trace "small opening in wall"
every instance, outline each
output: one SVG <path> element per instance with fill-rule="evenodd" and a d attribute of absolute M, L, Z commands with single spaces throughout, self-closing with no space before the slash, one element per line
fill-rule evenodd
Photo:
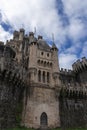
<path fill-rule="evenodd" d="M 45 53 L 41 52 L 41 56 L 42 55 Z"/>
<path fill-rule="evenodd" d="M 47 57 L 49 57 L 49 53 L 47 53 Z"/>
<path fill-rule="evenodd" d="M 49 72 L 47 72 L 47 83 L 49 83 L 49 78 L 50 80 L 49 73 Z"/>
<path fill-rule="evenodd" d="M 50 63 L 50 67 L 52 67 L 52 63 Z"/>
<path fill-rule="evenodd" d="M 39 69 L 38 74 L 38 81 L 41 82 L 41 71 Z"/>
<path fill-rule="evenodd" d="M 45 71 L 43 71 L 43 81 L 45 84 Z"/>

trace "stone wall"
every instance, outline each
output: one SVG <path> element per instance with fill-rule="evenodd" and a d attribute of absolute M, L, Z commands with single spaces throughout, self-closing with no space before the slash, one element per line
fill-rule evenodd
<path fill-rule="evenodd" d="M 9 83 L 3 79 L 2 82 L 0 79 L 0 128 L 6 128 L 13 127 L 17 125 L 18 125 L 18 124 L 20 120 L 21 119 L 19 119 L 21 115 L 20 116 L 21 112 L 21 107 L 20 109 L 22 102 L 22 95 L 23 97 L 22 92 L 23 94 L 22 90 L 23 91 L 21 87 L 20 86 L 16 86 L 14 85 L 13 87 L 13 84 Z"/>
<path fill-rule="evenodd" d="M 24 88 L 23 79 L 23 75 L 21 79 L 21 69 L 23 73 L 22 67 L 16 62 L 14 58 L 15 58 L 15 53 L 9 46 L 1 45 L 0 46 L 0 128 L 6 128 L 13 127 L 19 124 L 21 116 L 22 106 L 22 100 Z"/>
<path fill-rule="evenodd" d="M 71 128 L 80 127 L 87 127 L 87 97 L 75 98 L 76 97 L 72 97 L 74 98 L 66 97 L 67 98 L 64 97 L 60 98 L 60 113 L 61 127 L 66 127 L 64 128 L 69 127 L 73 127 Z"/>
<path fill-rule="evenodd" d="M 24 100 L 24 104 L 25 106 L 24 108 L 23 115 L 22 124 L 27 127 L 40 128 L 41 126 L 40 122 L 41 122 L 40 118 L 42 114 L 42 113 L 46 113 L 47 115 L 47 126 L 50 128 L 60 127 L 60 123 L 59 110 L 58 111 L 59 107 L 59 101 L 56 99 L 55 94 L 55 90 L 47 87 L 48 86 L 43 87 L 35 85 L 37 86 L 33 87 L 35 86 L 30 87 L 30 95 L 28 92 L 27 102 L 26 104 Z"/>

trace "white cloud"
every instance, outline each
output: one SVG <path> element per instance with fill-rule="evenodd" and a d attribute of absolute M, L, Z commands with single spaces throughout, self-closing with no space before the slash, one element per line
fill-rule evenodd
<path fill-rule="evenodd" d="M 8 32 L 7 32 L 3 29 L 1 25 L 0 26 L 0 41 L 2 41 L 6 42 L 7 39 L 11 39 L 12 37 L 12 35 Z"/>
<path fill-rule="evenodd" d="M 81 57 L 87 57 L 87 41 L 86 41 L 83 46 L 81 54 Z"/>
<path fill-rule="evenodd" d="M 23 25 L 26 30 L 29 31 L 29 29 L 34 30 L 35 25 L 36 26 L 37 30 L 42 31 L 43 30 L 47 35 L 48 31 L 50 34 L 52 29 L 52 32 L 57 31 L 56 27 L 57 28 L 59 24 L 60 23 L 56 23 L 59 21 L 57 15 L 57 13 L 55 7 L 55 0 L 48 0 L 47 2 L 43 0 L 37 0 L 39 1 L 34 0 L 30 1 L 32 0 L 21 0 L 23 1 L 19 0 L 18 1 L 16 0 L 8 0 L 8 2 L 5 0 L 0 0 L 0 7 L 2 11 L 4 11 L 5 14 L 10 23 L 13 27 L 17 29 L 21 27 Z"/>
<path fill-rule="evenodd" d="M 53 36 L 51 36 L 53 32 L 54 34 L 55 40 L 57 47 L 62 48 L 62 46 L 65 46 L 65 42 L 67 37 L 71 38 L 73 43 L 71 47 L 65 51 L 67 52 L 65 53 L 60 54 L 60 62 L 61 67 L 65 67 L 70 68 L 71 64 L 72 64 L 73 60 L 77 58 L 75 54 L 76 49 L 78 49 L 81 47 L 81 43 L 79 41 L 80 39 L 85 37 L 87 34 L 87 27 L 86 23 L 83 22 L 81 17 L 87 16 L 87 0 L 83 0 L 85 1 L 83 3 L 82 0 L 62 0 L 62 1 L 64 5 L 64 10 L 69 20 L 69 25 L 65 27 L 62 26 L 62 23 L 60 17 L 57 12 L 56 5 L 56 0 L 48 0 L 47 2 L 44 0 L 4 0 L 0 0 L 0 10 L 2 14 L 2 21 L 6 23 L 9 22 L 9 23 L 13 28 L 18 30 L 19 28 L 24 27 L 27 33 L 29 31 L 34 31 L 34 27 L 36 27 L 37 31 L 37 34 L 41 33 L 45 38 L 45 36 L 49 39 Z M 6 41 L 4 40 L 10 38 L 10 33 L 5 31 L 0 25 L 0 40 Z M 85 53 L 85 50 L 83 46 L 83 53 Z M 78 48 L 75 44 L 75 43 L 77 44 L 78 42 Z M 72 50 L 72 53 L 69 51 Z M 64 60 L 61 61 L 61 58 L 62 59 Z M 66 59 L 67 57 L 67 61 Z"/>
<path fill-rule="evenodd" d="M 75 43 L 76 42 L 80 39 L 86 36 L 84 35 L 87 35 L 87 31 L 86 22 L 84 22 L 84 17 L 86 17 L 87 19 L 87 0 L 83 0 L 85 1 L 83 3 L 82 0 L 69 0 L 65 1 L 67 0 L 61 0 L 63 1 L 65 13 L 67 14 L 67 16 L 69 19 L 70 24 L 68 29 L 68 33 L 72 39 L 72 41 L 73 39 Z"/>
<path fill-rule="evenodd" d="M 65 53 L 74 54 L 78 53 L 78 51 L 82 49 L 82 43 L 80 42 L 78 42 L 74 44 L 70 47 L 71 48 L 65 49 Z"/>
<path fill-rule="evenodd" d="M 72 69 L 72 66 L 71 66 L 76 60 L 77 59 L 76 55 L 72 54 L 68 54 L 70 53 L 66 54 L 62 53 L 59 55 L 59 64 L 61 68 Z"/>
<path fill-rule="evenodd" d="M 18 29 L 22 27 L 23 26 L 27 32 L 29 31 L 33 31 L 35 26 L 37 30 L 37 33 L 41 33 L 48 37 L 49 38 L 53 37 L 52 36 L 52 33 L 54 33 L 55 39 L 55 41 L 59 41 L 58 46 L 65 41 L 65 37 L 67 29 L 65 27 L 65 30 L 62 26 L 60 19 L 60 17 L 58 16 L 56 8 L 55 9 L 56 0 L 48 0 L 47 2 L 43 0 L 25 0 L 8 0 L 8 2 L 5 0 L 0 0 L 0 8 L 2 12 L 3 16 L 3 21 L 5 22 L 9 21 L 9 22 L 12 26 L 14 29 Z"/>
<path fill-rule="evenodd" d="M 50 38 L 51 38 L 51 34 L 54 33 L 55 37 L 55 41 L 59 41 L 58 45 L 56 46 L 60 46 L 60 44 L 64 44 L 65 38 L 66 40 L 66 35 L 70 36 L 72 39 L 76 39 L 78 40 L 82 35 L 84 31 L 84 25 L 81 21 L 76 18 L 77 16 L 81 16 L 87 12 L 86 9 L 87 0 L 83 0 L 85 1 L 80 4 L 78 3 L 82 1 L 80 0 L 66 0 L 68 1 L 63 0 L 64 8 L 65 12 L 69 18 L 70 24 L 68 27 L 62 27 L 61 20 L 60 21 L 60 16 L 58 16 L 56 8 L 55 9 L 56 0 L 48 0 L 47 2 L 43 0 L 22 0 L 8 0 L 8 2 L 5 0 L 0 0 L 0 8 L 3 13 L 3 19 L 4 21 L 8 20 L 10 24 L 11 24 L 14 29 L 18 29 L 22 27 L 23 26 L 27 32 L 30 31 L 28 30 L 33 31 L 35 26 L 37 29 L 37 33 L 41 33 Z"/>
<path fill-rule="evenodd" d="M 76 19 L 71 19 L 69 29 L 69 36 L 71 37 L 74 42 L 75 42 L 84 37 L 86 34 L 85 26 L 80 20 Z"/>
<path fill-rule="evenodd" d="M 87 0 L 81 1 L 83 0 L 69 0 L 65 1 L 67 0 L 62 0 L 63 2 L 66 14 L 70 17 L 77 17 L 83 15 L 87 15 L 87 8 L 86 10 L 87 6 Z"/>

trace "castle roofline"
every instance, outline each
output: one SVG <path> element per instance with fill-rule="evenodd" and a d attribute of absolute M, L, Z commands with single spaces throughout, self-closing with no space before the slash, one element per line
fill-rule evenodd
<path fill-rule="evenodd" d="M 61 68 L 60 70 L 60 74 L 68 75 L 72 75 L 73 74 L 73 70 L 69 69 Z"/>
<path fill-rule="evenodd" d="M 54 50 L 58 50 L 58 49 L 55 43 L 53 41 L 52 48 Z"/>
<path fill-rule="evenodd" d="M 51 48 L 48 44 L 44 39 L 38 39 L 37 44 L 38 42 L 39 48 L 40 49 L 47 51 L 50 51 Z"/>
<path fill-rule="evenodd" d="M 87 68 L 87 61 L 86 57 L 82 57 L 81 61 L 80 59 L 73 63 L 72 65 L 74 72 L 79 72 L 86 68 Z"/>

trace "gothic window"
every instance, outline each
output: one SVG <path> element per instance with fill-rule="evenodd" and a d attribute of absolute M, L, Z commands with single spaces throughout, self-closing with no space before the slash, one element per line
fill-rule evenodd
<path fill-rule="evenodd" d="M 43 65 L 43 59 L 41 62 L 41 65 Z"/>
<path fill-rule="evenodd" d="M 47 62 L 47 66 L 49 67 L 49 62 Z"/>
<path fill-rule="evenodd" d="M 45 71 L 43 71 L 43 81 L 45 84 Z"/>
<path fill-rule="evenodd" d="M 44 67 L 46 67 L 46 61 L 44 61 Z"/>
<path fill-rule="evenodd" d="M 38 60 L 38 64 L 40 65 L 40 60 Z"/>
<path fill-rule="evenodd" d="M 38 81 L 41 82 L 41 71 L 39 69 L 38 74 Z"/>
<path fill-rule="evenodd" d="M 47 72 L 47 83 L 49 83 L 50 77 L 49 72 Z"/>

